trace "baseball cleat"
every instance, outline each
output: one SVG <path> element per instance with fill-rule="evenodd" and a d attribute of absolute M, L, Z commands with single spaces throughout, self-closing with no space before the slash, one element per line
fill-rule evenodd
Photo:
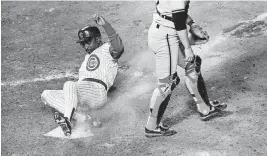
<path fill-rule="evenodd" d="M 161 122 L 159 125 L 160 129 L 166 131 L 167 129 L 168 131 L 170 127 L 167 125 Z"/>
<path fill-rule="evenodd" d="M 59 112 L 55 112 L 54 115 L 55 122 L 62 128 L 62 132 L 63 131 L 65 136 L 70 136 L 71 134 L 71 124 L 69 120 L 67 119 L 69 118 L 63 117 L 61 116 Z"/>
<path fill-rule="evenodd" d="M 206 121 L 210 119 L 216 115 L 221 112 L 221 109 L 217 109 L 217 107 L 210 106 L 210 110 L 208 114 L 205 115 L 199 112 L 200 116 L 200 119 L 204 121 Z"/>
<path fill-rule="evenodd" d="M 227 105 L 228 104 L 222 103 L 218 102 L 220 101 L 214 100 L 212 101 L 210 101 L 210 105 L 213 107 L 216 107 L 214 108 L 218 110 L 222 110 L 226 109 Z"/>
<path fill-rule="evenodd" d="M 159 127 L 157 127 L 157 128 L 153 130 L 148 130 L 150 129 L 145 128 L 145 136 L 149 138 L 163 136 L 169 136 L 173 135 L 177 133 L 175 130 L 171 130 L 167 129 L 168 130 L 163 130 Z"/>

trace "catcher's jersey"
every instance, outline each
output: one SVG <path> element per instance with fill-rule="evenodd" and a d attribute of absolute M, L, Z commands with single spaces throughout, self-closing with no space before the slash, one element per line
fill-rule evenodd
<path fill-rule="evenodd" d="M 181 0 L 156 0 L 156 9 L 161 15 L 165 15 L 171 17 L 172 17 L 172 13 L 183 12 L 187 12 L 189 5 L 189 1 Z M 163 18 L 159 16 L 156 10 L 153 16 L 153 20 L 157 23 L 164 26 L 172 28 L 176 28 L 175 27 L 173 22 Z"/>
<path fill-rule="evenodd" d="M 108 89 L 112 86 L 115 78 L 117 74 L 118 64 L 118 60 L 113 58 L 112 57 L 109 50 L 110 46 L 110 43 L 106 43 L 101 46 L 93 51 L 91 54 L 87 54 L 79 70 L 79 81 L 81 81 L 86 78 L 93 78 L 101 80 L 107 84 Z"/>

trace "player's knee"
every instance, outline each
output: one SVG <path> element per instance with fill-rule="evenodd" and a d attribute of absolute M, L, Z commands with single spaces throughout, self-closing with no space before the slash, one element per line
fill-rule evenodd
<path fill-rule="evenodd" d="M 173 91 L 176 86 L 180 83 L 180 79 L 176 71 L 175 73 L 163 79 L 159 79 L 159 84 L 158 82 L 159 89 L 160 87 L 162 91 L 163 89 L 163 92 L 170 91 L 170 92 Z"/>
<path fill-rule="evenodd" d="M 41 95 L 41 97 L 45 97 L 47 94 L 47 90 L 44 90 Z"/>
<path fill-rule="evenodd" d="M 186 76 L 190 79 L 194 81 L 197 81 L 198 79 L 199 74 L 200 76 L 201 70 L 201 62 L 202 62 L 201 58 L 197 55 L 196 54 L 194 62 L 191 62 L 186 65 L 185 70 Z"/>
<path fill-rule="evenodd" d="M 46 99 L 48 95 L 48 90 L 44 90 L 41 95 L 41 101 L 45 103 L 46 104 L 47 104 Z"/>
<path fill-rule="evenodd" d="M 72 88 L 77 86 L 76 85 L 75 82 L 71 81 L 66 81 L 64 84 L 63 89 L 66 88 L 64 89 L 68 88 Z"/>
<path fill-rule="evenodd" d="M 72 81 L 66 81 L 64 84 L 64 86 L 67 86 L 74 85 L 74 82 Z"/>

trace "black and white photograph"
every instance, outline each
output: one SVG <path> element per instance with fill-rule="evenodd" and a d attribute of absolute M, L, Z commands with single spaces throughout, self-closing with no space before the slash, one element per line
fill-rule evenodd
<path fill-rule="evenodd" d="M 150 156 L 266 156 L 267 152 L 267 1 L 233 0 L 137 0 L 111 1 L 107 0 L 71 1 L 5 1 L 1 2 L 1 156 Z"/>

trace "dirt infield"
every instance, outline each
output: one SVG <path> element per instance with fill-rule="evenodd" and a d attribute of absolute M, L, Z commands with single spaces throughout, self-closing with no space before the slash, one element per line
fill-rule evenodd
<path fill-rule="evenodd" d="M 202 72 L 208 88 L 210 97 L 228 103 L 228 108 L 219 116 L 207 122 L 200 121 L 194 105 L 183 82 L 184 76 L 183 71 L 179 69 L 179 75 L 182 81 L 179 86 L 175 89 L 165 115 L 165 121 L 178 132 L 175 136 L 147 139 L 144 135 L 144 126 L 146 122 L 151 94 L 156 84 L 156 79 L 154 71 L 154 58 L 147 45 L 147 32 L 152 20 L 152 14 L 154 10 L 154 1 L 123 2 L 117 1 L 110 2 L 98 1 L 87 2 L 83 1 L 61 2 L 31 1 L 27 2 L 1 2 L 1 62 L 1 136 L 1 154 L 5 156 L 32 155 L 134 155 L 203 156 L 266 156 L 267 138 L 267 72 L 267 2 L 191 2 L 189 14 L 209 33 L 212 39 L 206 45 L 193 47 L 195 51 L 203 60 Z M 62 89 L 64 81 L 77 79 L 77 70 L 84 58 L 84 51 L 75 42 L 77 38 L 77 31 L 82 27 L 88 24 L 93 24 L 91 18 L 94 13 L 100 13 L 111 23 L 123 39 L 125 46 L 125 52 L 119 63 L 120 67 L 114 90 L 109 94 L 109 105 L 102 110 L 103 127 L 99 129 L 92 129 L 93 137 L 69 140 L 43 136 L 44 134 L 57 127 L 50 111 L 40 100 L 40 95 L 44 89 Z M 104 40 L 108 39 L 104 34 Z"/>

